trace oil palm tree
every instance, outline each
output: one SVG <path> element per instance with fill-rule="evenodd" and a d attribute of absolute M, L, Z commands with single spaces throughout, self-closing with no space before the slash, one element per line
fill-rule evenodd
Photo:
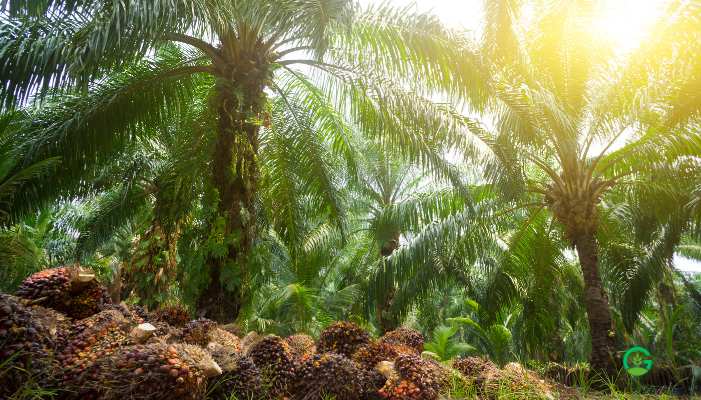
<path fill-rule="evenodd" d="M 208 282 L 198 305 L 203 314 L 218 320 L 235 318 L 246 301 L 249 279 L 248 256 L 256 238 L 256 198 L 260 181 L 260 133 L 278 111 L 270 106 L 269 97 L 276 93 L 292 106 L 303 104 L 314 109 L 312 128 L 324 132 L 338 154 L 349 150 L 340 115 L 363 116 L 366 124 L 403 126 L 390 138 L 385 128 L 375 131 L 389 143 L 402 144 L 410 155 L 439 171 L 442 165 L 425 149 L 442 134 L 420 129 L 421 121 L 415 113 L 405 112 L 416 96 L 427 96 L 434 90 L 479 95 L 479 90 L 467 91 L 463 88 L 481 85 L 467 72 L 474 64 L 464 51 L 458 64 L 454 37 L 430 16 L 384 7 L 358 12 L 358 5 L 348 0 L 295 0 L 216 2 L 197 0 L 158 0 L 118 2 L 104 0 L 5 1 L 7 11 L 0 22 L 2 62 L 0 66 L 0 99 L 6 108 L 14 107 L 32 97 L 45 102 L 25 130 L 32 151 L 28 159 L 62 155 L 62 172 L 51 186 L 25 196 L 34 198 L 30 205 L 81 185 L 92 168 L 119 151 L 124 144 L 142 134 L 145 126 L 158 124 L 185 111 L 194 97 L 210 99 L 201 119 L 213 135 L 208 175 L 216 194 L 217 220 L 212 222 L 213 235 L 219 235 L 227 250 L 207 257 Z M 181 51 L 159 59 L 151 55 L 175 43 Z M 237 271 L 237 283 L 225 285 L 220 280 L 230 270 Z M 104 79 L 118 72 L 118 79 Z M 450 74 L 451 69 L 461 70 L 461 74 Z M 414 82 L 407 86 L 397 82 Z"/>
<path fill-rule="evenodd" d="M 498 49 L 499 42 L 495 39 L 484 46 L 498 46 L 493 52 L 502 63 L 493 63 L 490 83 L 493 100 L 488 108 L 494 128 L 488 129 L 466 118 L 466 126 L 492 149 L 493 160 L 485 169 L 486 174 L 507 199 L 512 198 L 510 211 L 525 207 L 548 210 L 561 228 L 563 236 L 576 252 L 584 279 L 583 301 L 587 312 L 592 344 L 590 363 L 595 371 L 612 372 L 616 343 L 616 334 L 600 271 L 598 234 L 600 229 L 600 205 L 611 193 L 631 181 L 652 174 L 681 156 L 698 154 L 701 149 L 699 132 L 686 126 L 671 128 L 667 125 L 644 123 L 653 120 L 654 112 L 634 102 L 633 87 L 644 87 L 645 83 L 632 82 L 627 69 L 614 61 L 612 53 L 605 50 L 605 43 L 588 29 L 595 5 L 576 2 L 558 2 L 538 8 L 532 25 L 519 27 L 513 13 L 507 13 L 506 24 L 501 20 L 491 22 L 499 29 L 512 29 L 502 36 L 514 39 L 519 53 L 506 58 Z"/>

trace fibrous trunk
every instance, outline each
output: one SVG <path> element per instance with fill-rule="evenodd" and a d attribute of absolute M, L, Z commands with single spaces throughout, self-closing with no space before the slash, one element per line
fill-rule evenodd
<path fill-rule="evenodd" d="M 395 294 L 396 294 L 396 290 L 393 285 L 392 287 L 380 294 L 380 298 L 377 302 L 375 309 L 375 311 L 378 327 L 382 334 L 394 330 L 397 326 L 397 322 L 393 315 L 391 315 L 391 309 Z M 400 232 L 395 232 L 390 240 L 386 241 L 380 248 L 380 257 L 387 258 L 393 254 L 399 247 Z"/>
<path fill-rule="evenodd" d="M 598 268 L 597 242 L 593 234 L 584 234 L 572 240 L 578 255 L 583 273 L 585 290 L 584 298 L 590 330 L 592 349 L 590 357 L 590 367 L 596 373 L 604 373 L 612 377 L 614 370 L 613 354 L 615 345 L 612 322 L 608 299 L 604 291 Z"/>
<path fill-rule="evenodd" d="M 259 117 L 264 101 L 263 86 L 254 82 L 238 85 L 236 93 L 228 82 L 218 84 L 218 129 L 212 164 L 213 183 L 218 192 L 218 221 L 214 221 L 216 232 L 223 239 L 226 250 L 223 256 L 209 254 L 206 262 L 209 278 L 208 285 L 198 298 L 198 315 L 220 322 L 230 322 L 236 319 L 248 296 L 247 285 L 249 281 L 248 258 L 255 236 L 255 220 L 254 201 L 258 175 L 256 157 L 258 150 L 258 139 L 259 125 L 255 122 Z"/>

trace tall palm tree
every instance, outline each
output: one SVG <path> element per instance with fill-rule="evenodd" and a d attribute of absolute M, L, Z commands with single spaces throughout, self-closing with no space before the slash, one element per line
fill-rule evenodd
<path fill-rule="evenodd" d="M 401 125 L 397 135 L 388 138 L 385 128 L 375 131 L 393 145 L 404 145 L 408 153 L 439 171 L 441 165 L 428 151 L 427 143 L 438 139 L 441 133 L 420 129 L 424 121 L 408 111 L 415 96 L 427 96 L 434 90 L 468 94 L 464 88 L 480 86 L 467 71 L 474 66 L 466 52 L 457 53 L 454 37 L 430 16 L 385 7 L 358 12 L 359 6 L 348 0 L 294 0 L 215 2 L 200 0 L 134 0 L 118 2 L 107 0 L 5 1 L 7 11 L 0 19 L 1 82 L 0 101 L 9 109 L 33 97 L 49 102 L 25 129 L 32 152 L 29 158 L 62 155 L 62 173 L 52 186 L 28 195 L 36 201 L 55 197 L 60 190 L 80 185 L 89 171 L 143 131 L 144 126 L 153 125 L 184 112 L 194 97 L 210 99 L 200 119 L 213 136 L 208 175 L 214 190 L 217 215 L 211 227 L 227 249 L 207 257 L 208 282 L 198 304 L 203 314 L 218 320 L 235 318 L 248 297 L 249 255 L 257 235 L 255 206 L 260 180 L 260 132 L 279 111 L 270 107 L 269 98 L 275 92 L 291 106 L 290 115 L 296 115 L 299 103 L 313 109 L 313 124 L 302 128 L 321 130 L 339 154 L 349 150 L 340 115 L 364 116 L 365 123 Z M 165 58 L 152 58 L 153 53 L 174 43 L 182 47 Z M 231 270 L 237 271 L 237 282 L 223 285 L 221 277 Z M 104 80 L 118 71 L 118 79 Z"/>
<path fill-rule="evenodd" d="M 493 64 L 490 84 L 494 99 L 488 108 L 494 128 L 486 128 L 466 118 L 465 124 L 491 148 L 494 162 L 488 163 L 485 172 L 508 199 L 512 195 L 514 208 L 529 207 L 548 210 L 561 228 L 563 236 L 576 251 L 584 279 L 584 299 L 592 342 L 590 362 L 595 371 L 612 372 L 616 343 L 616 334 L 600 271 L 598 234 L 600 229 L 600 205 L 610 193 L 628 182 L 651 174 L 681 156 L 698 154 L 701 149 L 701 137 L 698 131 L 681 127 L 677 129 L 643 124 L 638 117 L 651 118 L 651 110 L 645 110 L 633 101 L 632 86 L 642 87 L 644 83 L 630 81 L 630 76 L 605 49 L 605 43 L 589 29 L 594 10 L 592 4 L 576 2 L 558 2 L 538 8 L 531 26 L 520 26 L 511 12 L 502 26 L 513 29 L 510 36 L 517 44 L 518 54 L 507 58 L 503 52 L 495 51 L 502 64 Z"/>

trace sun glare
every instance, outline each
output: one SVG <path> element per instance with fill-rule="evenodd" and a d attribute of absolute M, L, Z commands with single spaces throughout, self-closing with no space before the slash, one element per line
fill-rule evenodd
<path fill-rule="evenodd" d="M 604 37 L 611 41 L 614 48 L 624 51 L 628 51 L 635 48 L 642 42 L 656 20 L 662 13 L 666 0 L 608 0 L 602 2 L 595 24 L 595 29 Z"/>

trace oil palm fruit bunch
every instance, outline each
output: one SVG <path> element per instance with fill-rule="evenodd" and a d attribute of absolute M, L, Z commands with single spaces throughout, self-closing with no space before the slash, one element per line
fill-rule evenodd
<path fill-rule="evenodd" d="M 387 381 L 384 387 L 380 390 L 380 394 L 387 399 L 396 400 L 436 400 L 448 381 L 448 376 L 447 372 L 443 370 L 439 364 L 431 360 L 426 360 L 414 355 L 404 354 L 397 357 L 394 363 L 394 368 L 395 372 Z"/>
<path fill-rule="evenodd" d="M 127 319 L 132 322 L 136 324 L 140 324 L 146 322 L 148 319 L 148 315 L 142 307 L 138 305 L 128 305 L 122 302 L 123 303 L 107 305 L 104 310 L 115 310 L 119 312 Z"/>
<path fill-rule="evenodd" d="M 486 371 L 497 369 L 496 365 L 486 358 L 470 356 L 471 357 L 460 357 L 452 361 L 452 368 L 461 373 L 465 378 L 474 379 L 478 379 Z"/>
<path fill-rule="evenodd" d="M 289 346 L 292 353 L 293 357 L 296 362 L 300 363 L 306 360 L 312 356 L 316 351 L 316 345 L 314 340 L 311 336 L 304 334 L 297 334 L 286 337 L 285 341 Z"/>
<path fill-rule="evenodd" d="M 52 310 L 35 305 L 31 306 L 21 299 L 10 295 L 0 294 L 0 398 L 4 399 L 12 397 L 28 379 L 30 373 L 35 378 L 44 379 L 49 373 L 55 350 L 60 337 L 69 323 L 64 316 Z"/>
<path fill-rule="evenodd" d="M 223 329 L 217 327 L 211 330 L 210 330 L 208 339 L 209 343 L 215 343 L 220 345 L 235 352 L 242 352 L 241 340 L 235 335 Z"/>
<path fill-rule="evenodd" d="M 282 338 L 274 335 L 270 335 L 261 339 L 251 346 L 248 351 L 248 355 L 261 372 L 263 386 L 268 389 L 268 398 L 277 398 L 286 395 L 293 380 L 296 372 L 294 362 L 290 348 Z"/>
<path fill-rule="evenodd" d="M 121 348 L 112 354 L 97 360 L 91 367 L 79 374 L 72 375 L 64 381 L 64 385 L 76 398 L 109 400 L 128 399 L 158 400 L 163 399 L 204 399 L 207 379 L 220 375 L 222 370 L 206 351 L 196 346 L 184 344 L 171 344 L 155 343 L 146 345 L 139 345 Z"/>
<path fill-rule="evenodd" d="M 375 369 L 368 370 L 361 367 L 360 371 L 360 375 L 362 380 L 363 387 L 363 391 L 364 395 L 367 400 L 378 400 L 382 398 L 379 391 L 383 388 L 386 383 L 387 379 L 382 373 Z"/>
<path fill-rule="evenodd" d="M 132 344 L 129 334 L 131 326 L 128 321 L 119 311 L 113 309 L 103 311 L 93 316 L 74 322 L 61 352 L 55 357 L 60 364 L 58 374 L 60 380 L 66 380 L 75 375 L 80 374 L 88 369 L 98 360 L 112 354 L 122 347 L 128 346 Z"/>
<path fill-rule="evenodd" d="M 364 397 L 364 391 L 366 387 L 363 383 L 361 369 L 356 363 L 341 355 L 333 353 L 325 353 L 323 354 L 316 354 L 302 363 L 298 372 L 296 381 L 292 388 L 293 399 L 320 400 L 331 398 L 338 400 L 356 400 Z"/>
<path fill-rule="evenodd" d="M 362 366 L 365 370 L 373 370 L 378 363 L 382 361 L 393 361 L 401 354 L 413 354 L 413 349 L 400 345 L 396 345 L 384 342 L 385 341 L 372 341 L 372 342 L 361 347 L 353 354 L 353 360 Z"/>
<path fill-rule="evenodd" d="M 345 321 L 333 323 L 321 332 L 318 345 L 318 351 L 321 353 L 331 352 L 343 355 L 349 358 L 361 347 L 370 342 L 370 336 L 366 331 L 354 323 Z"/>
<path fill-rule="evenodd" d="M 37 304 L 54 309 L 72 318 L 79 319 L 85 318 L 95 314 L 105 308 L 111 301 L 106 289 L 95 280 L 95 275 L 88 269 L 78 266 L 67 266 L 43 270 L 32 275 L 22 282 L 16 292 L 16 296 L 36 301 Z"/>
<path fill-rule="evenodd" d="M 159 308 L 150 314 L 149 319 L 156 322 L 164 322 L 174 327 L 182 328 L 191 320 L 191 316 L 187 309 L 181 305 L 175 304 L 173 305 L 167 305 Z"/>
<path fill-rule="evenodd" d="M 217 323 L 205 318 L 202 318 L 188 322 L 182 330 L 181 336 L 184 343 L 194 344 L 205 348 L 209 343 L 215 343 L 235 351 L 241 351 L 240 339 L 234 335 L 218 327 Z"/>
<path fill-rule="evenodd" d="M 223 372 L 222 375 L 210 379 L 208 385 L 208 397 L 215 400 L 228 400 L 232 398 L 241 399 L 250 399 L 262 392 L 261 372 L 255 365 L 251 358 L 231 349 L 216 343 L 209 343 L 208 349 L 213 358 L 221 368 Z"/>
<path fill-rule="evenodd" d="M 217 328 L 217 323 L 211 320 L 204 318 L 198 318 L 200 319 L 193 320 L 187 323 L 182 330 L 182 338 L 185 343 L 193 344 L 205 347 L 209 342 L 209 336 L 211 331 Z"/>
<path fill-rule="evenodd" d="M 421 354 L 424 350 L 425 337 L 419 332 L 409 328 L 401 327 L 392 331 L 388 332 L 380 338 L 380 341 L 389 344 L 406 346 L 412 349 L 417 354 Z"/>

